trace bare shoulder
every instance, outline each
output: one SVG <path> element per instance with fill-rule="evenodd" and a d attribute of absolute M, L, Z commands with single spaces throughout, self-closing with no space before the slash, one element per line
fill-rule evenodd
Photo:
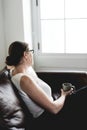
<path fill-rule="evenodd" d="M 25 75 L 24 74 L 21 78 L 21 82 L 20 80 L 21 85 L 25 85 L 32 82 L 32 80 L 29 76 Z"/>
<path fill-rule="evenodd" d="M 35 92 L 36 94 L 36 87 L 37 89 L 36 84 L 32 78 L 26 75 L 23 75 L 20 82 L 21 89 L 26 93 L 32 97 L 32 93 L 34 93 Z"/>

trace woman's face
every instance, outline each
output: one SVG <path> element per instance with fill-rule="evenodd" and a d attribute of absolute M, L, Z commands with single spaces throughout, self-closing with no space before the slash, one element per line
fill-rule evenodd
<path fill-rule="evenodd" d="M 29 61 L 31 62 L 29 62 L 31 66 L 33 63 L 33 56 L 32 52 L 29 52 L 29 56 L 28 54 L 29 57 Z"/>
<path fill-rule="evenodd" d="M 26 63 L 29 65 L 33 65 L 33 55 L 31 51 L 27 52 L 25 52 L 26 54 L 25 53 Z"/>

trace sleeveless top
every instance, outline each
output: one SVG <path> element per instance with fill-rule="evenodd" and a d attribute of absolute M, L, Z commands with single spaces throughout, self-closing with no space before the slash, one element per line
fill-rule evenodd
<path fill-rule="evenodd" d="M 30 77 L 35 81 L 37 81 L 35 82 L 39 85 L 38 86 L 42 88 L 52 101 L 53 99 L 53 98 L 51 94 L 52 94 L 51 89 L 51 87 L 46 83 L 39 78 L 35 72 L 32 67 L 29 67 L 29 68 L 26 73 L 19 73 L 13 76 L 12 75 L 12 70 L 10 71 L 11 77 L 11 79 L 12 81 L 19 91 L 20 94 L 22 98 L 26 104 L 30 112 L 33 116 L 35 118 L 39 117 L 44 111 L 44 109 L 38 105 L 30 98 L 29 97 L 21 88 L 20 83 L 21 77 L 25 75 Z"/>

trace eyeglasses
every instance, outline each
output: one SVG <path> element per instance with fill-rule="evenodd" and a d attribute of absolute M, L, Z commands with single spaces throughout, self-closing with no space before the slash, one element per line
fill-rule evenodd
<path fill-rule="evenodd" d="M 34 53 L 34 52 L 33 48 L 32 50 L 30 50 L 28 51 Z"/>
<path fill-rule="evenodd" d="M 32 48 L 31 50 L 27 49 L 26 52 L 30 52 L 34 53 L 34 50 Z"/>

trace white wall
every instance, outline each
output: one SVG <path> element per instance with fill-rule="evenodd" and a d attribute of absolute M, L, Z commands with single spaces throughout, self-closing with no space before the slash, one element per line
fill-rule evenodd
<path fill-rule="evenodd" d="M 23 16 L 24 30 L 24 38 L 27 43 L 29 43 L 29 47 L 32 48 L 33 48 L 32 43 L 32 24 L 31 11 L 31 0 L 23 0 Z"/>
<path fill-rule="evenodd" d="M 6 47 L 6 51 L 10 43 L 16 40 L 24 40 L 23 24 L 23 20 L 22 5 L 22 0 L 3 0 L 4 17 L 5 34 L 5 39 Z"/>
<path fill-rule="evenodd" d="M 32 33 L 31 26 L 31 10 L 30 6 L 31 0 L 0 0 L 0 42 L 1 40 L 0 45 L 0 69 L 3 68 L 5 60 L 5 58 L 8 54 L 8 48 L 11 42 L 15 41 L 16 40 L 24 41 L 26 42 L 30 42 L 30 44 L 32 44 L 32 40 L 31 31 Z M 26 14 L 27 11 L 27 16 Z"/>
<path fill-rule="evenodd" d="M 5 63 L 4 65 L 5 59 L 5 43 L 4 34 L 4 30 L 3 19 L 3 15 L 2 4 L 2 0 L 0 0 L 0 69 L 4 67 Z"/>

